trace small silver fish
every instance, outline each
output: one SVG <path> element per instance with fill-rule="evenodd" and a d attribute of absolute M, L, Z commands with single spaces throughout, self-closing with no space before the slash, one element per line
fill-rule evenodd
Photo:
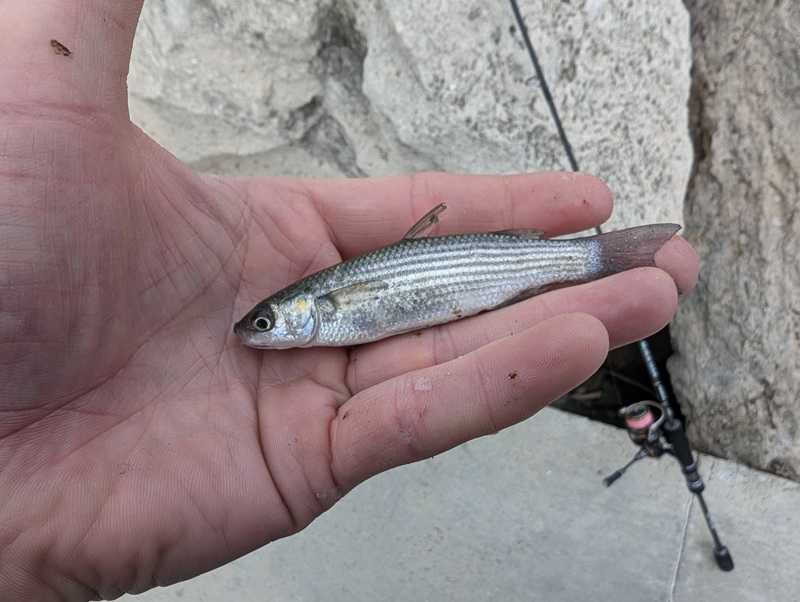
<path fill-rule="evenodd" d="M 367 343 L 394 335 L 445 323 L 518 302 L 563 284 L 583 283 L 637 267 L 654 265 L 654 255 L 681 227 L 675 224 L 653 224 L 571 240 L 542 240 L 540 230 L 510 230 L 486 233 L 423 237 L 446 207 L 443 203 L 427 214 L 398 242 L 337 264 L 304 278 L 260 302 L 233 327 L 240 342 L 253 347 L 274 349 L 317 346 L 346 346 Z"/>

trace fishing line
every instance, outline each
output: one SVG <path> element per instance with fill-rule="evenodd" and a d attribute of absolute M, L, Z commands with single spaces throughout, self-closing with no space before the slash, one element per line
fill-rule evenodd
<path fill-rule="evenodd" d="M 651 388 L 645 385 L 636 379 L 629 377 L 610 368 L 601 371 L 612 378 L 618 380 L 638 389 L 643 392 L 653 397 L 656 397 L 656 392 Z"/>

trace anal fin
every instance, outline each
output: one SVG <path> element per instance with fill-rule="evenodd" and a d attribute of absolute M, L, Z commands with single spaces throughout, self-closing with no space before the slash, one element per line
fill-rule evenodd
<path fill-rule="evenodd" d="M 522 290 L 492 309 L 497 309 L 504 308 L 530 298 L 547 290 L 545 287 L 535 286 Z"/>

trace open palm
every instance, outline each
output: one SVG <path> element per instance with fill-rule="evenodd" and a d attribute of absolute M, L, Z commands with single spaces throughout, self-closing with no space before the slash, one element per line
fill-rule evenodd
<path fill-rule="evenodd" d="M 605 186 L 591 177 L 549 174 L 502 177 L 417 176 L 353 181 L 235 180 L 195 174 L 129 123 L 125 78 L 140 1 L 12 0 L 0 5 L 0 271 L 0 596 L 16 599 L 108 597 L 188 578 L 303 528 L 359 482 L 385 469 L 426 457 L 520 421 L 593 373 L 610 347 L 653 333 L 668 321 L 676 307 L 676 286 L 688 292 L 696 278 L 697 262 L 687 243 L 675 238 L 658 254 L 659 267 L 628 272 L 596 283 L 556 291 L 501 311 L 354 349 L 314 349 L 259 352 L 236 344 L 231 325 L 258 300 L 311 272 L 396 239 L 435 203 L 449 202 L 439 233 L 536 226 L 554 234 L 584 229 L 607 218 L 611 201 Z M 70 56 L 50 41 L 54 37 L 71 50 Z"/>

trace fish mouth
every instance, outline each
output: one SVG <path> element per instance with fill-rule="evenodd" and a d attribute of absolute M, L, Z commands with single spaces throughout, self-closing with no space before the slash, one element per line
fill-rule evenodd
<path fill-rule="evenodd" d="M 234 333 L 239 342 L 243 344 L 247 344 L 249 339 L 248 334 L 248 327 L 244 318 L 236 323 L 233 328 Z"/>

